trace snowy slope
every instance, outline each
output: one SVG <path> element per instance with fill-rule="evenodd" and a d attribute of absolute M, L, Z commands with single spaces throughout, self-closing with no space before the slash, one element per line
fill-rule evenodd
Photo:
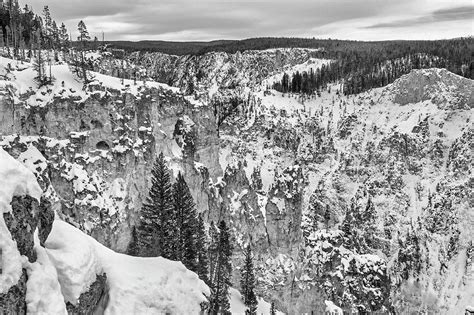
<path fill-rule="evenodd" d="M 106 272 L 109 298 L 105 314 L 155 314 L 160 313 L 183 314 L 197 314 L 200 310 L 200 303 L 206 301 L 205 295 L 210 295 L 209 289 L 194 273 L 188 270 L 179 262 L 174 262 L 160 257 L 154 258 L 146 258 L 134 257 L 116 253 L 100 244 L 95 240 L 67 223 L 56 220 L 53 225 L 53 229 L 46 243 L 46 250 L 57 270 L 59 279 L 65 299 L 74 302 L 88 287 L 95 279 L 95 274 Z"/>
<path fill-rule="evenodd" d="M 94 93 L 94 90 L 104 91 L 111 90 L 126 92 L 137 96 L 144 87 L 163 89 L 178 93 L 179 89 L 171 87 L 165 84 L 151 81 L 145 81 L 122 80 L 115 77 L 109 76 L 91 71 L 87 71 L 92 81 L 86 87 L 82 81 L 74 74 L 71 67 L 66 64 L 53 64 L 50 70 L 47 66 L 47 74 L 51 73 L 55 80 L 52 85 L 44 86 L 38 89 L 37 84 L 34 80 L 36 73 L 32 64 L 27 62 L 22 62 L 3 57 L 0 57 L 0 72 L 6 80 L 0 80 L 0 90 L 10 89 L 11 93 L 14 98 L 15 103 L 25 103 L 26 106 L 33 107 L 42 107 L 46 106 L 56 98 L 63 99 L 73 98 L 75 102 L 83 102 Z"/>
<path fill-rule="evenodd" d="M 231 313 L 237 315 L 244 315 L 247 309 L 244 303 L 240 292 L 234 288 L 230 288 L 230 299 Z M 257 315 L 262 315 L 260 314 L 266 315 L 270 314 L 271 304 L 267 302 L 261 298 L 258 298 Z M 276 311 L 276 314 L 285 314 L 279 311 Z"/>

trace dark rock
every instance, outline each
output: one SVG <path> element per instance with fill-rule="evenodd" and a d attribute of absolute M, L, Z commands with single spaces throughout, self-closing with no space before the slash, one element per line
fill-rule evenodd
<path fill-rule="evenodd" d="M 42 197 L 40 206 L 36 200 L 30 196 L 14 196 L 11 203 L 12 211 L 3 215 L 7 227 L 11 234 L 14 241 L 16 241 L 18 250 L 21 255 L 25 255 L 30 262 L 35 262 L 37 257 L 34 247 L 34 232 L 39 226 L 39 237 L 41 242 L 44 242 L 52 229 L 52 223 L 54 219 L 54 214 L 50 202 Z M 11 287 L 7 293 L 0 294 L 0 314 L 26 314 L 27 309 L 25 298 L 27 289 L 26 284 L 28 277 L 24 268 L 22 274 L 17 284 Z"/>
<path fill-rule="evenodd" d="M 342 122 L 339 128 L 338 133 L 341 139 L 345 139 L 350 136 L 353 129 L 357 123 L 357 115 L 353 114 L 351 114 L 351 115 L 345 118 Z"/>
<path fill-rule="evenodd" d="M 98 309 L 105 309 L 108 298 L 108 294 L 106 286 L 106 281 L 107 277 L 105 273 L 104 274 L 96 276 L 96 280 L 92 283 L 88 290 L 80 295 L 79 302 L 75 305 L 69 302 L 68 301 L 66 305 L 68 314 L 93 314 L 97 313 Z"/>
<path fill-rule="evenodd" d="M 40 211 L 39 211 L 38 234 L 41 246 L 44 246 L 44 242 L 46 241 L 48 236 L 52 229 L 52 225 L 54 220 L 55 215 L 51 205 L 50 201 L 43 197 L 42 196 L 41 201 L 39 207 Z"/>
<path fill-rule="evenodd" d="M 34 232 L 38 224 L 38 202 L 33 198 L 29 196 L 14 196 L 11 203 L 12 209 L 12 213 L 4 213 L 4 219 L 7 227 L 12 235 L 12 239 L 16 241 L 18 249 L 21 255 L 27 256 L 30 262 L 36 262 L 36 253 L 34 250 Z"/>
<path fill-rule="evenodd" d="M 25 300 L 26 292 L 27 273 L 25 269 L 23 269 L 22 274 L 17 284 L 11 287 L 6 293 L 0 294 L 0 315 L 15 314 L 19 315 L 26 314 L 27 309 Z"/>

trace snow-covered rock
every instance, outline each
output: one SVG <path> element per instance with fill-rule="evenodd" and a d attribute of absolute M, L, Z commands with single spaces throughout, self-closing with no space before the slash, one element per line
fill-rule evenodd
<path fill-rule="evenodd" d="M 154 258 L 142 258 L 116 253 L 100 244 L 95 240 L 69 224 L 62 221 L 56 220 L 50 235 L 45 245 L 49 257 L 56 268 L 64 297 L 66 301 L 73 302 L 77 300 L 81 293 L 85 292 L 90 285 L 95 279 L 97 274 L 105 273 L 107 277 L 107 288 L 108 300 L 105 310 L 105 314 L 112 314 L 125 313 L 132 314 L 155 313 L 188 314 L 197 314 L 201 310 L 200 303 L 207 301 L 206 296 L 210 295 L 209 289 L 196 274 L 186 269 L 181 263 L 168 260 L 160 257 Z"/>

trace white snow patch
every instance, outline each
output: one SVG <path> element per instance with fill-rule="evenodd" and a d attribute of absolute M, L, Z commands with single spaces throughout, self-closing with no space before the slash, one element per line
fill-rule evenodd
<path fill-rule="evenodd" d="M 336 305 L 331 301 L 325 300 L 326 309 L 325 310 L 326 314 L 331 315 L 343 315 L 343 312 L 341 308 Z"/>
<path fill-rule="evenodd" d="M 35 232 L 35 251 L 37 254 L 37 261 L 33 263 L 26 262 L 28 274 L 27 289 L 25 298 L 27 305 L 27 310 L 28 314 L 67 314 L 66 306 L 58 279 L 58 274 L 45 249 L 39 245 L 39 241 L 37 232 Z"/>
<path fill-rule="evenodd" d="M 240 292 L 233 288 L 229 288 L 230 298 L 230 304 L 231 308 L 230 310 L 232 314 L 236 314 L 243 315 L 246 313 L 247 308 L 245 305 Z M 258 299 L 257 314 L 270 314 L 271 304 L 259 297 Z M 285 314 L 277 310 L 276 309 L 276 314 Z"/>
<path fill-rule="evenodd" d="M 206 301 L 205 295 L 211 294 L 208 287 L 200 280 L 196 274 L 186 269 L 182 263 L 168 260 L 161 257 L 151 258 L 134 257 L 114 252 L 72 226 L 62 221 L 57 220 L 53 223 L 53 228 L 45 245 L 49 256 L 58 270 L 59 281 L 68 300 L 77 298 L 79 294 L 87 289 L 87 284 L 94 280 L 97 273 L 106 273 L 109 292 L 109 300 L 104 314 L 198 314 L 200 310 L 200 303 Z"/>

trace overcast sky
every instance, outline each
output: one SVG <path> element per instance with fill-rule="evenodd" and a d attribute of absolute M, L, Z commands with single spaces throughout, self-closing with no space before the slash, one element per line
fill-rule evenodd
<path fill-rule="evenodd" d="M 330 38 L 364 40 L 407 39 L 439 39 L 474 35 L 474 0 L 284 0 L 113 0 L 20 0 L 20 5 L 28 4 L 33 6 L 35 12 L 39 12 L 44 5 L 48 5 L 55 21 L 64 22 L 75 38 L 77 23 L 83 18 L 91 34 L 99 36 L 103 30 L 106 40 L 173 40 L 177 41 L 190 40 L 238 39 L 254 37 L 280 36 Z"/>

